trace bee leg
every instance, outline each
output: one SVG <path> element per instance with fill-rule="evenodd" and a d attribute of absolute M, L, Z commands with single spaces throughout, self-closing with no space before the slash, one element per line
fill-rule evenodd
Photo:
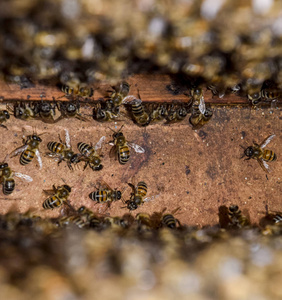
<path fill-rule="evenodd" d="M 6 126 L 2 124 L 0 124 L 0 127 L 2 127 L 6 129 L 7 130 L 8 130 L 7 126 Z"/>
<path fill-rule="evenodd" d="M 85 170 L 89 163 L 88 161 L 87 161 L 84 166 L 84 169 L 82 170 Z"/>
<path fill-rule="evenodd" d="M 64 143 L 61 138 L 59 133 L 58 135 L 59 139 L 62 144 L 64 144 Z"/>

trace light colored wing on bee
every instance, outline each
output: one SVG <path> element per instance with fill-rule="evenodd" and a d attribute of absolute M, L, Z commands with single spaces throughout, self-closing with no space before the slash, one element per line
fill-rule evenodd
<path fill-rule="evenodd" d="M 70 142 L 70 137 L 69 132 L 66 128 L 65 131 L 65 142 L 67 147 L 70 148 L 71 147 Z"/>
<path fill-rule="evenodd" d="M 131 147 L 136 151 L 134 152 L 141 153 L 145 153 L 145 149 L 138 145 L 134 143 L 129 143 L 130 142 L 126 143 L 129 144 L 127 145 Z"/>
<path fill-rule="evenodd" d="M 159 195 L 154 195 L 156 196 L 147 197 L 143 199 L 144 202 L 148 202 L 153 200 L 159 197 Z"/>
<path fill-rule="evenodd" d="M 40 169 L 42 169 L 42 161 L 39 150 L 37 149 L 36 148 L 35 152 L 38 162 Z"/>
<path fill-rule="evenodd" d="M 52 158 L 56 161 L 58 161 L 59 160 L 61 155 L 56 153 L 47 152 L 46 155 L 47 155 L 51 158 Z"/>
<path fill-rule="evenodd" d="M 101 180 L 100 185 L 100 189 L 114 190 L 103 180 Z"/>
<path fill-rule="evenodd" d="M 262 148 L 263 148 L 267 145 L 268 145 L 271 140 L 275 137 L 275 134 L 274 134 L 272 135 L 271 135 L 264 140 L 260 146 Z"/>
<path fill-rule="evenodd" d="M 261 167 L 265 172 L 269 173 L 270 171 L 269 164 L 268 166 L 267 162 L 261 159 L 257 159 L 258 162 Z"/>
<path fill-rule="evenodd" d="M 26 150 L 28 146 L 29 145 L 24 145 L 16 149 L 12 152 L 11 152 L 9 156 L 12 157 L 13 157 Z"/>
<path fill-rule="evenodd" d="M 55 193 L 56 192 L 52 189 L 53 190 L 43 190 L 44 194 L 48 196 L 54 195 Z"/>
<path fill-rule="evenodd" d="M 132 95 L 127 95 L 129 96 L 124 97 L 122 101 L 122 103 L 128 103 L 136 99 L 136 97 Z"/>
<path fill-rule="evenodd" d="M 102 145 L 106 138 L 105 136 L 102 136 L 98 142 L 95 146 L 94 148 L 95 150 L 96 151 L 102 147 Z"/>
<path fill-rule="evenodd" d="M 114 146 L 110 149 L 109 157 L 110 155 L 110 158 L 114 158 L 114 156 L 117 160 L 117 154 L 116 156 L 117 150 L 117 149 L 116 145 L 112 145 Z"/>
<path fill-rule="evenodd" d="M 202 114 L 204 114 L 206 110 L 205 103 L 203 95 L 200 99 L 199 109 Z"/>
<path fill-rule="evenodd" d="M 20 173 L 18 172 L 14 172 L 14 175 L 19 178 L 21 178 L 29 182 L 32 182 L 33 180 L 33 178 L 25 174 Z"/>

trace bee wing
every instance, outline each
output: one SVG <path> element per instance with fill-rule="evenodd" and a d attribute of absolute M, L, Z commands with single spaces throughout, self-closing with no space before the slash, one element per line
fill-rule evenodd
<path fill-rule="evenodd" d="M 154 195 L 156 196 L 147 197 L 143 199 L 144 202 L 148 202 L 153 200 L 159 197 L 159 195 Z"/>
<path fill-rule="evenodd" d="M 115 144 L 110 150 L 109 156 L 111 157 L 109 158 L 114 158 L 114 156 L 117 160 L 116 152 L 117 148 Z"/>
<path fill-rule="evenodd" d="M 17 172 L 14 172 L 14 175 L 19 178 L 21 178 L 29 182 L 32 182 L 33 180 L 34 179 L 29 176 L 28 175 Z"/>
<path fill-rule="evenodd" d="M 16 149 L 12 152 L 11 152 L 9 156 L 12 157 L 13 157 L 26 150 L 28 146 L 29 145 L 24 145 Z"/>
<path fill-rule="evenodd" d="M 71 148 L 70 141 L 70 137 L 69 132 L 66 128 L 65 131 L 65 142 L 67 147 L 70 148 Z"/>
<path fill-rule="evenodd" d="M 122 103 L 128 103 L 136 99 L 137 100 L 135 96 L 131 95 L 127 95 L 129 96 L 124 97 L 122 101 Z M 142 100 L 138 99 L 139 100 L 141 101 Z"/>
<path fill-rule="evenodd" d="M 94 148 L 95 150 L 96 151 L 102 147 L 102 145 L 106 138 L 105 136 L 102 136 L 98 142 L 95 146 Z"/>
<path fill-rule="evenodd" d="M 39 150 L 37 149 L 36 148 L 35 152 L 38 162 L 40 169 L 42 169 L 42 161 Z"/>
<path fill-rule="evenodd" d="M 275 136 L 275 134 L 271 135 L 264 140 L 260 146 L 262 148 L 264 148 Z"/>
<path fill-rule="evenodd" d="M 134 143 L 129 143 L 130 142 L 126 143 L 129 144 L 127 145 L 131 147 L 136 151 L 134 152 L 141 153 L 145 153 L 145 149 L 138 145 Z"/>
<path fill-rule="evenodd" d="M 269 165 L 266 163 L 267 162 L 261 159 L 257 159 L 257 160 L 259 163 L 259 164 L 264 171 L 268 173 L 270 172 L 270 170 Z"/>
<path fill-rule="evenodd" d="M 113 190 L 103 179 L 100 183 L 100 189 L 104 189 L 104 188 L 109 190 Z"/>
<path fill-rule="evenodd" d="M 44 194 L 46 194 L 48 196 L 54 195 L 55 193 L 53 189 L 51 190 L 43 190 Z"/>
<path fill-rule="evenodd" d="M 200 99 L 199 109 L 202 114 L 204 114 L 206 110 L 205 103 L 203 95 Z"/>

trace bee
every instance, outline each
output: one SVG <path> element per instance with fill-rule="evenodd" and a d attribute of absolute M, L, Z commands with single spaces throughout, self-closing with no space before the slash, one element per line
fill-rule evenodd
<path fill-rule="evenodd" d="M 259 164 L 264 171 L 268 173 L 270 172 L 269 166 L 268 166 L 267 162 L 275 161 L 277 159 L 277 155 L 271 150 L 264 149 L 268 144 L 275 136 L 274 134 L 266 138 L 261 144 L 253 143 L 255 145 L 249 147 L 245 149 L 242 158 L 246 156 L 246 160 L 248 160 L 252 158 L 257 160 Z M 245 147 L 240 146 L 243 148 Z"/>
<path fill-rule="evenodd" d="M 93 108 L 93 119 L 100 122 L 107 122 L 112 121 L 118 118 L 119 114 L 119 107 L 114 107 L 110 104 L 109 100 L 98 103 L 98 106 Z"/>
<path fill-rule="evenodd" d="M 149 125 L 150 121 L 151 121 L 150 116 L 147 112 L 146 113 L 145 107 L 142 103 L 142 100 L 140 99 L 135 98 L 132 102 L 131 100 L 131 110 L 133 118 L 136 123 L 141 126 L 145 126 Z"/>
<path fill-rule="evenodd" d="M 69 216 L 65 216 L 59 219 L 57 223 L 58 226 L 62 227 L 67 225 L 74 224 L 78 227 L 80 228 L 84 228 L 87 224 L 88 225 L 83 218 L 82 219 L 80 215 L 73 215 Z"/>
<path fill-rule="evenodd" d="M 274 101 L 278 99 L 281 95 L 281 91 L 277 89 L 273 89 L 267 88 L 266 89 L 262 89 L 261 94 L 262 98 L 263 98 L 267 101 Z"/>
<path fill-rule="evenodd" d="M 53 195 L 49 197 L 44 201 L 42 206 L 43 206 L 44 209 L 53 209 L 59 207 L 64 203 L 67 202 L 69 196 L 71 191 L 71 187 L 65 184 L 66 185 L 56 187 L 53 184 L 53 190 L 44 190 L 44 193 L 49 195 L 52 194 L 54 194 Z"/>
<path fill-rule="evenodd" d="M 21 102 L 16 102 L 13 107 L 7 106 L 8 111 L 9 111 L 13 114 L 15 118 L 23 120 L 30 120 L 35 118 L 36 117 L 36 113 L 33 106 L 30 104 L 25 103 Z"/>
<path fill-rule="evenodd" d="M 65 96 L 76 96 L 85 98 L 86 97 L 91 97 L 94 95 L 94 91 L 93 88 L 90 87 L 83 83 L 80 83 L 80 80 L 77 78 L 73 78 L 71 79 L 61 86 L 61 90 L 67 95 Z"/>
<path fill-rule="evenodd" d="M 262 96 L 261 87 L 259 86 L 253 86 L 249 88 L 248 89 L 247 93 L 248 92 L 247 96 L 249 100 L 253 106 L 258 105 L 262 100 Z"/>
<path fill-rule="evenodd" d="M 136 219 L 138 226 L 138 230 L 143 231 L 151 230 L 152 228 L 152 222 L 149 214 L 145 213 L 139 213 L 136 215 Z"/>
<path fill-rule="evenodd" d="M 21 153 L 20 160 L 20 164 L 22 165 L 26 165 L 30 163 L 36 155 L 40 169 L 42 168 L 42 161 L 39 150 L 39 146 L 42 141 L 42 140 L 39 135 L 38 135 L 34 133 L 32 135 L 28 135 L 26 139 L 24 135 L 23 140 L 24 145 L 14 150 L 9 156 L 13 157 Z"/>
<path fill-rule="evenodd" d="M 0 110 L 0 126 L 6 129 L 8 129 L 7 126 L 3 125 L 2 123 L 6 121 L 10 118 L 10 115 L 8 111 L 6 110 Z"/>
<path fill-rule="evenodd" d="M 109 98 L 111 99 L 107 100 L 112 104 L 113 108 L 119 107 L 125 99 L 128 94 L 129 94 L 130 86 L 126 81 L 122 82 L 117 86 L 111 88 L 114 90 Z"/>
<path fill-rule="evenodd" d="M 163 121 L 168 116 L 167 103 L 156 103 L 158 104 L 153 103 L 149 103 L 147 107 L 147 108 L 150 113 L 150 118 L 152 124 L 152 122 L 156 122 Z"/>
<path fill-rule="evenodd" d="M 184 106 L 185 105 L 180 105 L 170 104 L 167 110 L 167 118 L 166 116 L 167 123 L 171 123 L 178 122 L 184 120 L 187 115 L 188 111 L 187 110 Z"/>
<path fill-rule="evenodd" d="M 36 115 L 38 114 L 40 118 L 43 122 L 52 124 L 53 123 L 59 121 L 54 119 L 55 113 L 55 105 L 53 105 L 48 101 L 40 101 L 42 102 L 38 102 L 34 103 L 34 111 Z"/>
<path fill-rule="evenodd" d="M 162 210 L 162 214 L 161 221 L 163 225 L 171 229 L 176 229 L 178 224 L 178 226 L 182 226 L 181 225 L 180 221 L 173 216 L 180 208 L 181 207 L 178 207 L 170 213 L 168 213 L 164 214 L 164 213 L 166 209 L 165 207 L 163 211 Z"/>
<path fill-rule="evenodd" d="M 101 225 L 101 221 L 99 217 L 94 214 L 94 212 L 84 206 L 81 206 L 77 211 L 80 215 L 85 216 L 90 227 L 96 228 L 100 226 Z"/>
<path fill-rule="evenodd" d="M 193 126 L 193 130 L 198 129 L 200 128 L 210 120 L 213 114 L 212 110 L 205 105 L 204 99 L 201 88 L 196 88 L 198 89 L 194 89 L 191 91 L 193 102 L 192 107 L 192 111 L 191 115 L 189 119 L 190 124 Z"/>
<path fill-rule="evenodd" d="M 29 182 L 32 182 L 33 180 L 31 177 L 25 174 L 20 173 L 12 171 L 12 170 L 5 161 L 6 160 L 5 158 L 4 162 L 0 163 L 0 183 L 1 183 L 3 187 L 2 190 L 4 195 L 8 195 L 12 193 L 14 191 L 15 187 L 15 181 L 13 177 L 15 176 L 21 178 L 22 178 Z"/>
<path fill-rule="evenodd" d="M 122 197 L 122 192 L 116 189 L 114 191 L 107 183 L 103 182 L 97 190 L 90 193 L 89 196 L 90 199 L 97 202 L 98 203 L 107 203 L 108 207 L 110 207 L 110 206 L 113 201 L 117 201 L 121 199 Z"/>
<path fill-rule="evenodd" d="M 78 143 L 77 146 L 78 149 L 82 155 L 82 156 L 81 160 L 85 160 L 86 162 L 84 167 L 84 171 L 88 164 L 93 171 L 98 171 L 102 169 L 103 167 L 102 163 L 101 165 L 101 160 L 100 156 L 101 156 L 98 152 L 98 150 L 100 150 L 105 139 L 105 136 L 103 136 L 95 146 L 95 147 L 92 146 L 82 142 Z"/>
<path fill-rule="evenodd" d="M 126 200 L 124 203 L 127 205 L 125 207 L 131 211 L 131 210 L 135 210 L 145 202 L 148 202 L 155 198 L 154 196 L 150 197 L 145 197 L 147 194 L 147 185 L 145 182 L 142 181 L 138 182 L 136 186 L 132 185 L 134 184 L 128 183 L 128 184 L 132 189 L 130 200 Z"/>
<path fill-rule="evenodd" d="M 69 133 L 67 129 L 65 129 L 65 143 L 63 143 L 59 134 L 59 138 L 60 142 L 56 142 L 52 141 L 53 142 L 48 142 L 47 147 L 50 152 L 51 150 L 51 153 L 46 153 L 51 157 L 53 157 L 58 159 L 58 165 L 64 160 L 66 161 L 68 166 L 70 170 L 73 170 L 72 164 L 75 164 L 79 162 L 81 157 L 82 157 L 82 154 L 75 154 L 70 144 L 70 138 Z"/>
<path fill-rule="evenodd" d="M 60 111 L 61 115 L 56 121 L 56 122 L 62 119 L 67 118 L 72 118 L 74 117 L 82 121 L 88 121 L 88 119 L 82 116 L 80 112 L 79 113 L 80 107 L 80 105 L 78 101 L 75 101 L 69 102 L 64 101 L 62 102 L 57 103 L 58 110 Z"/>
<path fill-rule="evenodd" d="M 138 145 L 134 143 L 131 143 L 127 141 L 124 135 L 121 131 L 124 125 L 122 125 L 120 129 L 116 132 L 112 130 L 114 132 L 113 137 L 113 141 L 109 143 L 113 145 L 113 146 L 110 151 L 110 157 L 115 157 L 118 159 L 119 163 L 123 165 L 127 163 L 129 161 L 130 155 L 130 151 L 129 146 L 133 148 L 137 153 L 144 153 L 145 151 L 143 148 Z"/>
<path fill-rule="evenodd" d="M 250 221 L 248 217 L 243 215 L 241 211 L 237 205 L 230 205 L 228 209 L 228 214 L 230 222 L 229 224 L 230 226 L 234 226 L 240 228 L 246 227 L 250 225 Z"/>

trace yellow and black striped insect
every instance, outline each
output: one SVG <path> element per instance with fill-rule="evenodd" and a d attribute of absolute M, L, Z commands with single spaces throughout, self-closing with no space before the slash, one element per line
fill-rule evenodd
<path fill-rule="evenodd" d="M 102 222 L 101 221 L 101 220 L 93 211 L 89 209 L 84 206 L 81 206 L 77 211 L 80 215 L 85 216 L 90 227 L 96 228 L 100 226 Z"/>
<path fill-rule="evenodd" d="M 84 168 L 85 169 L 89 164 L 90 168 L 94 171 L 97 171 L 102 170 L 103 166 L 101 163 L 101 155 L 99 152 L 105 139 L 104 135 L 94 147 L 91 145 L 81 142 L 76 145 L 82 156 L 79 160 L 84 161 L 86 162 Z"/>
<path fill-rule="evenodd" d="M 245 149 L 242 158 L 246 156 L 246 160 L 248 160 L 252 158 L 257 160 L 262 169 L 266 172 L 270 172 L 269 166 L 268 166 L 267 162 L 275 161 L 277 159 L 277 155 L 271 150 L 264 149 L 268 144 L 275 136 L 274 134 L 268 137 L 260 144 L 258 144 L 254 142 L 254 145 L 249 147 Z M 240 146 L 243 148 L 245 147 Z"/>
<path fill-rule="evenodd" d="M 71 78 L 64 84 L 62 84 L 61 89 L 66 95 L 67 96 L 71 96 L 84 97 L 82 98 L 88 97 L 92 97 L 94 93 L 94 92 L 93 88 L 90 87 L 83 83 L 80 83 L 80 81 L 78 78 L 74 77 L 75 78 Z"/>
<path fill-rule="evenodd" d="M 136 216 L 136 220 L 138 225 L 138 229 L 139 231 L 143 231 L 152 230 L 153 229 L 152 222 L 150 215 L 146 213 L 139 213 Z"/>
<path fill-rule="evenodd" d="M 55 107 L 55 103 L 51 104 L 50 101 L 36 101 L 38 102 L 33 102 L 34 109 L 33 109 L 36 116 L 39 116 L 35 118 L 37 118 L 46 123 L 50 123 L 51 124 L 55 123 L 59 121 L 59 119 L 55 120 L 55 112 L 56 114 Z"/>
<path fill-rule="evenodd" d="M 61 227 L 63 227 L 71 224 L 75 224 L 77 227 L 82 228 L 83 228 L 89 224 L 79 215 L 69 215 L 71 216 L 66 216 L 62 217 L 57 221 L 57 225 Z"/>
<path fill-rule="evenodd" d="M 78 101 L 74 101 L 66 102 L 68 101 L 64 101 L 60 102 L 57 102 L 56 104 L 61 114 L 61 115 L 56 121 L 56 122 L 65 118 L 76 118 L 82 121 L 88 121 L 88 119 L 83 116 L 82 115 L 80 112 L 80 105 Z"/>
<path fill-rule="evenodd" d="M 39 135 L 35 134 L 30 135 L 29 134 L 25 140 L 25 136 L 23 137 L 23 141 L 24 145 L 14 150 L 10 155 L 10 157 L 13 157 L 21 153 L 20 160 L 20 164 L 22 165 L 26 165 L 30 163 L 36 155 L 39 164 L 40 170 L 42 167 L 42 161 L 39 150 L 39 146 L 42 141 L 42 140 Z"/>
<path fill-rule="evenodd" d="M 110 187 L 107 183 L 103 182 L 96 191 L 94 191 L 89 194 L 89 198 L 94 201 L 98 203 L 107 203 L 107 204 L 109 208 L 112 202 L 120 200 L 122 196 L 122 192 L 116 189 L 115 190 Z"/>
<path fill-rule="evenodd" d="M 66 185 L 56 187 L 53 184 L 53 190 L 44 190 L 44 193 L 47 194 L 53 194 L 53 195 L 49 197 L 44 201 L 42 206 L 43 206 L 44 209 L 53 209 L 59 207 L 65 202 L 67 202 L 69 196 L 71 191 L 71 187 L 65 184 Z"/>
<path fill-rule="evenodd" d="M 36 117 L 36 113 L 34 105 L 32 103 L 16 102 L 13 106 L 13 107 L 7 105 L 7 110 L 13 113 L 14 117 L 18 119 L 24 120 L 28 120 L 35 119 Z"/>
<path fill-rule="evenodd" d="M 230 205 L 228 209 L 228 214 L 230 222 L 229 225 L 232 226 L 236 227 L 241 228 L 248 226 L 251 224 L 249 219 L 247 216 L 243 215 L 241 211 L 237 205 Z"/>
<path fill-rule="evenodd" d="M 112 106 L 113 110 L 121 105 L 123 101 L 126 97 L 128 95 L 130 88 L 130 84 L 125 81 L 117 85 L 112 87 L 113 90 L 109 98 L 109 100 L 107 100 Z"/>
<path fill-rule="evenodd" d="M 142 100 L 137 98 L 132 101 L 131 102 L 131 110 L 133 118 L 136 123 L 141 126 L 148 126 L 151 120 L 150 115 L 146 112 L 145 107 L 142 103 Z"/>
<path fill-rule="evenodd" d="M 60 142 L 56 142 L 52 141 L 53 142 L 48 142 L 47 147 L 50 152 L 51 150 L 51 153 L 47 153 L 50 157 L 57 158 L 58 160 L 58 166 L 64 159 L 67 163 L 68 167 L 72 170 L 72 164 L 79 163 L 81 156 L 82 158 L 82 154 L 75 154 L 70 144 L 70 140 L 69 133 L 67 129 L 65 129 L 65 143 L 63 143 L 59 134 L 59 138 Z"/>
<path fill-rule="evenodd" d="M 264 98 L 264 100 L 269 101 L 274 101 L 278 99 L 278 98 L 281 97 L 281 93 L 282 94 L 281 90 L 277 89 L 265 88 L 266 89 L 262 89 L 261 94 L 262 98 Z"/>
<path fill-rule="evenodd" d="M 132 188 L 132 191 L 130 199 L 125 201 L 126 206 L 124 206 L 130 210 L 135 210 L 145 202 L 147 202 L 155 198 L 154 196 L 150 197 L 145 197 L 147 194 L 147 189 L 148 191 L 147 184 L 143 181 L 139 181 L 136 186 L 130 183 L 127 184 Z"/>
<path fill-rule="evenodd" d="M 123 165 L 127 163 L 129 161 L 130 155 L 130 151 L 129 147 L 131 147 L 138 153 L 144 153 L 145 151 L 142 147 L 134 143 L 128 142 L 125 137 L 121 130 L 122 129 L 124 125 L 122 125 L 120 129 L 116 132 L 115 131 L 111 129 L 114 132 L 113 137 L 113 141 L 110 142 L 111 146 L 112 144 L 113 146 L 110 151 L 110 157 L 114 157 L 118 159 L 119 163 Z"/>
<path fill-rule="evenodd" d="M 6 122 L 10 117 L 10 115 L 8 111 L 6 110 L 0 110 L 0 126 L 6 129 L 8 129 L 7 126 L 3 125 L 2 123 Z"/>
<path fill-rule="evenodd" d="M 188 111 L 184 105 L 185 104 L 177 104 L 171 103 L 173 104 L 168 105 L 167 110 L 167 117 L 166 115 L 167 124 L 170 123 L 180 122 L 180 121 L 184 120 L 187 115 Z"/>
<path fill-rule="evenodd" d="M 181 208 L 179 207 L 169 213 L 164 214 L 166 207 L 162 212 L 162 216 L 161 221 L 163 225 L 171 229 L 176 229 L 178 224 L 179 227 L 181 224 L 179 220 L 174 217 L 174 214 Z"/>

